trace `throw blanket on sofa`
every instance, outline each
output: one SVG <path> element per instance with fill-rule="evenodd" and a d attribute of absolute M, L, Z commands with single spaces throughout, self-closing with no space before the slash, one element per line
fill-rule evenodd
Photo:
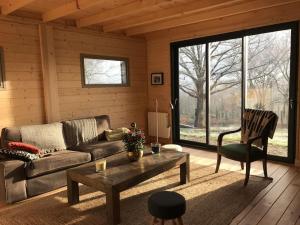
<path fill-rule="evenodd" d="M 98 141 L 98 137 L 96 119 L 94 118 L 88 118 L 86 119 L 82 119 L 66 121 L 63 122 L 65 138 L 66 138 L 67 146 L 70 147 L 74 147 L 82 144 L 95 143 Z"/>
<path fill-rule="evenodd" d="M 271 111 L 267 111 L 250 109 L 245 109 L 244 113 L 243 114 L 243 118 L 241 136 L 242 142 L 245 143 L 251 138 L 257 137 L 258 136 L 265 135 L 270 138 L 273 138 L 274 133 L 277 125 L 278 117 L 275 113 Z M 259 139 L 253 143 L 259 147 L 262 147 L 262 141 L 263 140 Z M 267 131 L 269 132 L 267 133 L 263 133 Z"/>
<path fill-rule="evenodd" d="M 44 152 L 42 153 L 47 153 L 55 151 L 62 150 L 66 149 L 65 141 L 64 139 L 62 125 L 62 124 L 57 122 L 55 123 L 38 125 L 34 125 L 22 126 L 20 129 L 21 134 L 22 138 L 22 142 L 33 145 L 39 148 Z"/>

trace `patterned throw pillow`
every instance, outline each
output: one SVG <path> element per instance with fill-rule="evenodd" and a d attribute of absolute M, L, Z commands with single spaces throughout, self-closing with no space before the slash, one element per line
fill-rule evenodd
<path fill-rule="evenodd" d="M 4 156 L 5 158 L 12 159 L 16 159 L 21 160 L 27 162 L 31 162 L 33 160 L 39 159 L 39 155 L 37 154 L 30 153 L 25 151 L 17 150 L 11 150 L 6 148 L 2 148 L 1 150 L 0 148 L 0 155 Z"/>
<path fill-rule="evenodd" d="M 8 145 L 9 149 L 14 150 L 18 150 L 28 152 L 34 154 L 39 154 L 41 153 L 41 149 L 40 149 L 33 145 L 28 144 L 21 142 L 9 142 Z"/>

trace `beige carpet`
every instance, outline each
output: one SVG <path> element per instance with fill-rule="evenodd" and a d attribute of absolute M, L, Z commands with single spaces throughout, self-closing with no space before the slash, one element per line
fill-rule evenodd
<path fill-rule="evenodd" d="M 179 176 L 179 169 L 174 169 L 143 183 L 136 187 L 121 193 L 121 213 L 122 225 L 143 225 L 150 224 L 151 218 L 147 210 L 147 200 L 150 194 L 156 191 L 166 189 L 175 191 L 185 196 L 187 203 L 187 210 L 183 220 L 185 225 L 226 225 L 245 208 L 258 193 L 268 185 L 270 181 L 255 177 L 251 177 L 249 184 L 246 189 L 243 186 L 244 175 L 237 172 L 221 171 L 217 174 L 214 174 L 214 167 L 203 166 L 191 163 L 191 182 L 186 185 L 178 186 Z M 71 225 L 75 224 L 92 225 L 102 225 L 106 224 L 105 208 L 105 197 L 103 193 L 97 192 L 84 186 L 80 187 L 81 194 L 80 203 L 73 206 L 67 205 L 66 190 L 48 196 L 23 202 L 7 209 L 0 210 L 0 225 Z"/>

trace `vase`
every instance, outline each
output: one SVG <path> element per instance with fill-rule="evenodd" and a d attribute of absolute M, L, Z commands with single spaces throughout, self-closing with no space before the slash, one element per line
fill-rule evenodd
<path fill-rule="evenodd" d="M 127 151 L 127 156 L 129 160 L 130 161 L 132 162 L 137 161 L 143 157 L 143 150 L 135 150 L 133 151 Z"/>

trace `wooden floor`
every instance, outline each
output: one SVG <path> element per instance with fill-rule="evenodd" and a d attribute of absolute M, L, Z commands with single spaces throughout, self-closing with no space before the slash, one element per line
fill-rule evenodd
<path fill-rule="evenodd" d="M 300 170 L 292 166 L 272 162 L 268 162 L 268 170 L 269 176 L 273 178 L 273 182 L 257 195 L 251 204 L 246 208 L 232 221 L 231 225 L 300 225 Z M 183 150 L 189 152 L 193 155 L 196 156 L 194 160 L 201 161 L 201 164 L 205 164 L 210 165 L 216 163 L 216 153 L 186 148 Z M 243 172 L 240 167 L 240 163 L 226 159 L 223 157 L 220 169 L 224 169 L 229 170 Z M 262 176 L 262 162 L 256 162 L 251 165 L 251 175 L 258 175 Z M 251 183 L 251 176 L 249 181 Z"/>
<path fill-rule="evenodd" d="M 273 182 L 257 195 L 251 204 L 246 208 L 234 219 L 230 225 L 296 225 L 300 225 L 300 170 L 290 165 L 281 164 L 273 162 L 268 162 L 268 168 L 269 176 L 273 178 Z M 188 148 L 184 148 L 184 151 L 189 152 L 194 156 L 191 160 L 197 161 L 197 163 L 205 165 L 214 165 L 216 162 L 216 153 Z M 223 158 L 220 169 L 224 169 L 244 173 L 240 167 L 240 163 Z M 251 175 L 262 176 L 262 162 L 256 162 L 251 165 Z M 56 192 L 66 189 L 64 188 L 32 198 L 24 201 L 32 201 L 41 198 L 54 192 Z M 0 206 L 0 210 L 6 207 L 14 207 L 12 206 Z M 251 183 L 251 176 L 249 181 Z"/>

